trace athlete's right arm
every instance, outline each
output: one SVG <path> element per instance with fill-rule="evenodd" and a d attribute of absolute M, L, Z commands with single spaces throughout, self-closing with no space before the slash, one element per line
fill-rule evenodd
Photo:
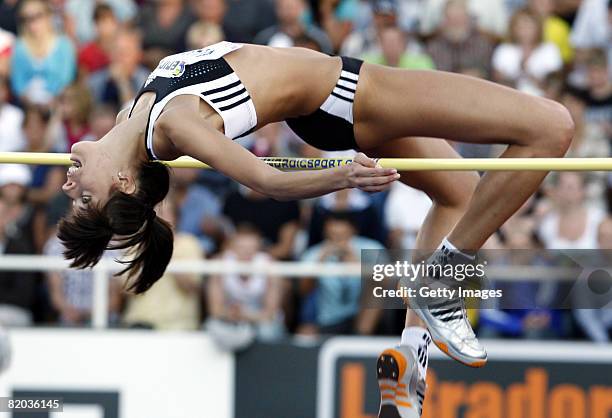
<path fill-rule="evenodd" d="M 374 161 L 361 154 L 349 165 L 316 171 L 284 172 L 269 166 L 240 145 L 226 137 L 209 125 L 198 113 L 181 107 L 165 111 L 155 124 L 156 131 L 162 131 L 163 135 L 182 153 L 205 163 L 242 184 L 278 200 L 289 200 L 315 197 L 346 188 L 359 188 L 365 191 L 374 192 L 385 190 L 399 177 L 396 170 L 377 167 Z"/>

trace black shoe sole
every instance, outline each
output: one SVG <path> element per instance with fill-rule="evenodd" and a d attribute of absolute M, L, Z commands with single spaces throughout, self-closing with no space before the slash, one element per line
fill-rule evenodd
<path fill-rule="evenodd" d="M 397 362 L 390 354 L 381 354 L 377 361 L 377 375 L 378 379 L 388 379 L 399 383 L 399 367 Z M 379 411 L 378 418 L 401 418 L 399 412 L 395 406 L 391 405 L 381 405 Z"/>

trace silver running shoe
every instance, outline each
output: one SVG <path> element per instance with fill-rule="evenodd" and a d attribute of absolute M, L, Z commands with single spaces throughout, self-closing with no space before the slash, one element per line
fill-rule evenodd
<path fill-rule="evenodd" d="M 426 390 L 425 376 L 420 375 L 416 357 L 418 354 L 421 361 L 427 361 L 426 351 L 417 354 L 410 348 L 406 346 L 399 346 L 383 351 L 379 356 L 377 363 L 377 370 L 378 382 L 381 395 L 381 400 L 378 418 L 420 418 Z"/>
<path fill-rule="evenodd" d="M 456 296 L 452 298 L 448 297 L 432 298 L 419 295 L 418 288 L 426 284 L 431 289 L 456 289 L 460 286 L 467 287 L 481 286 L 474 278 L 469 279 L 464 282 L 446 279 L 446 280 L 418 278 L 413 282 L 402 281 L 402 285 L 416 289 L 416 297 L 408 298 L 408 302 L 410 307 L 426 325 L 436 346 L 452 358 L 470 367 L 483 367 L 487 361 L 487 353 L 476 337 L 468 320 L 464 300 Z M 430 266 L 437 265 L 443 267 L 448 265 L 473 264 L 475 261 L 456 252 L 452 252 L 444 247 L 436 251 L 425 263 Z"/>

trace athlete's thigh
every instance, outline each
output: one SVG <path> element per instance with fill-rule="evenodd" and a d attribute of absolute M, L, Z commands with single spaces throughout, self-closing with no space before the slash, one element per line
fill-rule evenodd
<path fill-rule="evenodd" d="M 366 148 L 391 138 L 410 136 L 420 136 L 446 138 L 462 142 L 515 144 L 527 139 L 535 132 L 539 132 L 551 120 L 550 116 L 559 107 L 554 102 L 524 94 L 509 88 L 477 78 L 444 72 L 402 70 L 368 64 L 362 72 L 355 102 L 356 136 L 359 147 Z"/>
<path fill-rule="evenodd" d="M 438 203 L 450 206 L 459 205 L 471 197 L 479 177 L 476 172 L 461 171 L 457 172 L 447 171 L 403 171 L 401 175 L 401 182 L 424 192 L 433 200 Z M 436 138 L 416 137 L 408 137 L 387 141 L 381 145 L 371 148 L 361 150 L 370 157 L 385 158 L 461 158 L 459 154 L 454 150 L 446 140 Z"/>

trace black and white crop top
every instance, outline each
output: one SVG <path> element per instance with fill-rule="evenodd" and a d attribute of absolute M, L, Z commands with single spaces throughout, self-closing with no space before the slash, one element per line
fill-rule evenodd
<path fill-rule="evenodd" d="M 154 92 L 156 97 L 148 118 L 145 137 L 147 153 L 150 159 L 158 159 L 155 154 L 153 146 L 153 133 L 155 121 L 159 118 L 165 105 L 173 98 L 182 95 L 196 95 L 206 101 L 223 119 L 225 136 L 235 139 L 248 134 L 254 130 L 257 124 L 257 117 L 254 104 L 244 85 L 224 58 L 225 55 L 242 47 L 244 45 L 227 42 L 221 42 L 205 48 L 186 52 L 169 56 L 161 60 L 158 66 L 150 75 L 136 97 L 130 115 L 139 97 L 146 92 Z"/>

